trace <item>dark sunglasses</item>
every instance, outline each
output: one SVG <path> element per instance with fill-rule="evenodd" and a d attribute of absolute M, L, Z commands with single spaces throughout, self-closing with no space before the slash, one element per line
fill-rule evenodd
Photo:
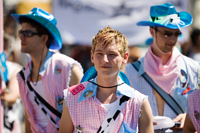
<path fill-rule="evenodd" d="M 31 37 L 35 35 L 37 35 L 41 36 L 43 34 L 41 33 L 37 33 L 30 30 L 26 30 L 22 31 L 24 30 L 19 30 L 18 32 L 19 36 L 23 35 L 25 37 Z"/>
<path fill-rule="evenodd" d="M 166 32 L 162 32 L 157 29 L 154 30 L 158 32 L 159 32 L 165 36 L 163 37 L 169 38 L 167 37 L 172 37 L 174 34 L 175 37 L 179 37 L 182 33 L 180 31 L 173 33 L 168 31 Z"/>

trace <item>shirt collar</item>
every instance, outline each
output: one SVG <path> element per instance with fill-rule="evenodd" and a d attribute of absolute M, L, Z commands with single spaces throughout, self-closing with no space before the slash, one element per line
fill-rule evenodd
<path fill-rule="evenodd" d="M 53 53 L 53 52 L 48 50 L 47 55 L 41 67 L 39 74 L 42 75 L 43 75 L 48 65 L 51 60 Z"/>
<path fill-rule="evenodd" d="M 94 96 L 94 100 L 96 99 L 97 87 L 98 86 L 92 83 L 88 83 L 88 84 L 79 98 L 78 103 L 87 99 L 93 96 Z M 132 98 L 135 98 L 134 89 L 125 83 L 117 87 L 117 93 L 116 91 L 117 96 L 125 95 Z M 92 78 L 92 82 L 97 83 L 97 77 L 93 79 Z M 120 77 L 120 81 L 119 84 L 123 83 L 123 82 Z"/>
<path fill-rule="evenodd" d="M 43 76 L 48 65 L 51 60 L 53 53 L 53 52 L 48 50 L 47 55 L 43 63 L 39 72 L 40 75 Z M 30 61 L 26 67 L 28 67 L 30 71 L 29 72 L 27 78 L 29 78 L 31 73 L 32 68 L 32 64 L 33 66 L 31 59 Z"/>

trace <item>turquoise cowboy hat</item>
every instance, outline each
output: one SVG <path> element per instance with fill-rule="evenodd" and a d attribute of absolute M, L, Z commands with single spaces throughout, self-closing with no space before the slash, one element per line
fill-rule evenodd
<path fill-rule="evenodd" d="M 54 16 L 51 14 L 45 11 L 44 10 L 37 7 L 33 8 L 28 14 L 11 14 L 17 22 L 21 24 L 19 20 L 20 17 L 25 17 L 37 22 L 38 23 L 45 27 L 50 33 L 53 37 L 53 41 L 52 41 L 49 49 L 56 50 L 58 50 L 62 48 L 62 39 L 59 31 L 56 26 L 57 22 Z"/>
<path fill-rule="evenodd" d="M 150 13 L 150 21 L 141 21 L 136 24 L 139 26 L 143 26 L 160 27 L 164 27 L 172 29 L 179 29 L 183 27 L 186 27 L 192 24 L 193 20 L 192 15 L 187 12 L 177 12 L 174 6 L 170 3 L 163 3 L 165 4 L 151 6 Z"/>

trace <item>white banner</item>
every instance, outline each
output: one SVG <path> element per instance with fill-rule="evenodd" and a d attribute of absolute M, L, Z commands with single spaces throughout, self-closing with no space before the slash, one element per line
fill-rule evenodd
<path fill-rule="evenodd" d="M 135 45 L 144 44 L 147 39 L 151 37 L 149 31 L 149 27 L 137 26 L 136 23 L 143 20 L 149 20 L 150 8 L 151 5 L 161 4 L 164 3 L 169 2 L 173 4 L 178 12 L 183 11 L 188 11 L 188 0 L 53 0 L 53 13 L 57 21 L 57 25 L 59 30 L 60 30 L 64 45 L 65 44 L 72 44 L 91 45 L 92 39 L 94 35 L 96 35 L 99 30 L 107 26 L 110 26 L 126 35 L 128 39 L 130 45 Z M 183 40 L 188 40 L 188 35 L 187 28 L 183 30 Z"/>

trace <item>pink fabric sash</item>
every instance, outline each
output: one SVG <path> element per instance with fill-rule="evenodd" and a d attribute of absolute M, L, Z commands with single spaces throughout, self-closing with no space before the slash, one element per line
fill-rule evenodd
<path fill-rule="evenodd" d="M 152 46 L 150 46 L 144 58 L 144 70 L 152 79 L 156 84 L 162 88 L 165 92 L 169 94 L 171 91 L 178 76 L 179 76 L 181 68 L 181 54 L 177 48 L 175 46 L 174 48 L 171 56 L 167 63 L 164 66 L 162 63 L 162 59 L 158 57 L 152 53 Z"/>

